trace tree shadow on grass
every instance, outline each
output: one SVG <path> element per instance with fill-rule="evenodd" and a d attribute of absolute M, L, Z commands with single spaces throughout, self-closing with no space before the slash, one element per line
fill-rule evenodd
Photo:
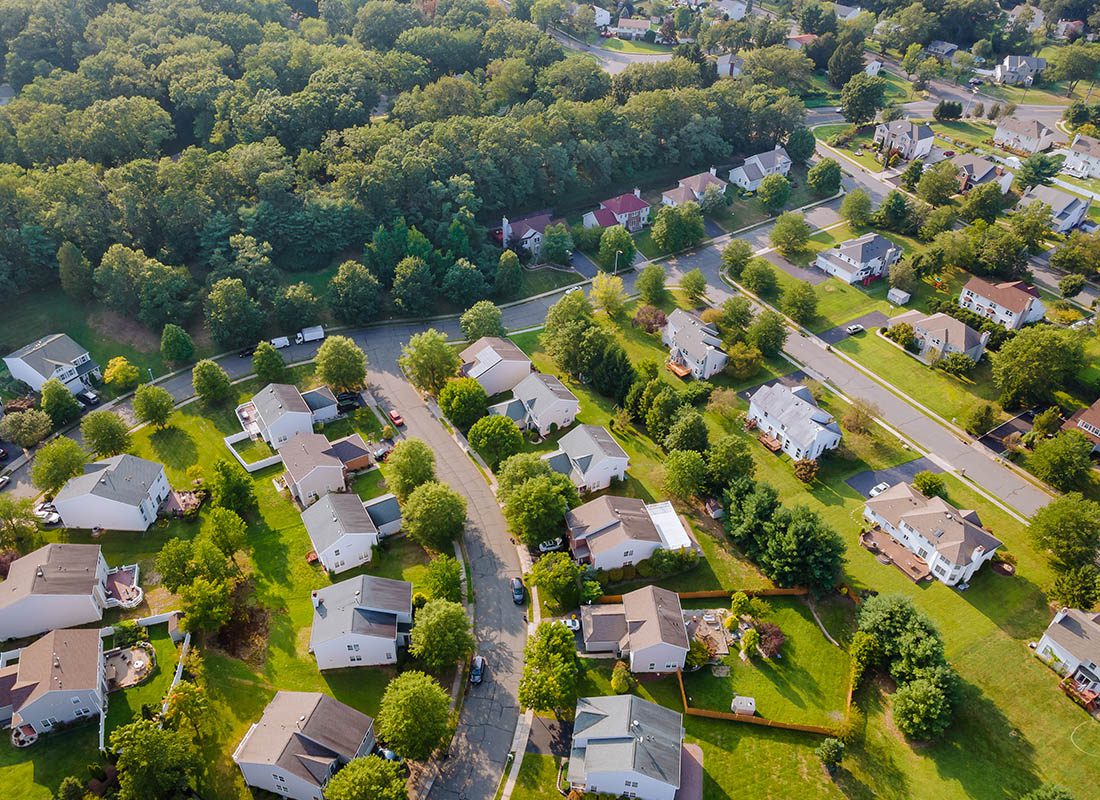
<path fill-rule="evenodd" d="M 159 459 L 167 468 L 183 472 L 198 461 L 198 448 L 192 436 L 184 430 L 171 425 L 165 428 L 155 431 L 149 438 L 154 451 Z"/>
<path fill-rule="evenodd" d="M 872 783 L 865 782 L 848 769 L 842 769 L 836 777 L 836 784 L 846 797 L 855 800 L 870 800 L 874 798 L 906 798 L 911 796 L 911 788 L 903 767 L 898 762 L 892 750 L 871 744 L 867 738 L 868 720 L 873 718 L 881 721 L 884 717 L 887 700 L 881 688 L 877 684 L 862 687 L 853 700 L 866 714 L 857 733 L 860 743 L 849 748 L 849 761 L 859 763 L 859 773 L 872 777 Z"/>

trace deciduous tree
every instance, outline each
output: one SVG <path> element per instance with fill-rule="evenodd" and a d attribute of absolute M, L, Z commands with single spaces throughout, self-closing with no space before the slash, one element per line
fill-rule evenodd
<path fill-rule="evenodd" d="M 183 363 L 190 360 L 194 352 L 193 342 L 189 334 L 182 328 L 174 324 L 166 324 L 162 332 L 160 351 L 162 357 L 167 361 L 177 363 Z"/>
<path fill-rule="evenodd" d="M 474 423 L 470 429 L 467 437 L 471 447 L 486 459 L 492 469 L 503 460 L 519 452 L 523 445 L 523 436 L 514 420 L 504 415 L 491 415 L 482 417 Z"/>
<path fill-rule="evenodd" d="M 813 320 L 817 315 L 817 296 L 812 286 L 804 281 L 799 281 L 793 286 L 785 290 L 781 298 L 780 305 L 783 311 L 790 317 L 800 324 L 805 324 Z"/>
<path fill-rule="evenodd" d="M 390 453 L 387 459 L 387 486 L 402 502 L 420 485 L 435 480 L 435 459 L 433 451 L 421 439 L 407 438 L 398 442 Z"/>
<path fill-rule="evenodd" d="M 441 482 L 430 481 L 415 488 L 404 503 L 402 511 L 404 527 L 409 537 L 424 547 L 443 553 L 463 532 L 466 515 L 466 499 Z"/>
<path fill-rule="evenodd" d="M 129 449 L 131 442 L 127 424 L 114 412 L 106 410 L 99 410 L 88 413 L 81 422 L 80 429 L 85 444 L 96 456 L 105 457 L 117 455 Z"/>
<path fill-rule="evenodd" d="M 329 779 L 325 787 L 325 797 L 329 800 L 407 800 L 406 778 L 400 765 L 377 756 L 368 754 L 351 760 Z"/>
<path fill-rule="evenodd" d="M 559 717 L 563 710 L 572 707 L 575 702 L 579 675 L 579 668 L 576 657 L 576 642 L 574 634 L 566 626 L 545 621 L 538 626 L 525 645 L 523 670 L 519 687 L 519 700 L 521 704 L 536 711 L 550 711 Z"/>
<path fill-rule="evenodd" d="M 663 487 L 669 495 L 686 502 L 693 497 L 699 496 L 707 484 L 707 466 L 702 454 L 693 450 L 675 450 L 667 454 L 665 461 L 665 476 Z"/>
<path fill-rule="evenodd" d="M 504 515 L 511 529 L 521 541 L 532 546 L 558 536 L 565 513 L 572 507 L 579 504 L 579 495 L 567 476 L 551 473 L 533 477 L 507 492 L 504 504 Z"/>
<path fill-rule="evenodd" d="M 651 263 L 645 267 L 639 275 L 635 283 L 635 288 L 639 293 L 643 302 L 652 305 L 660 305 L 666 296 L 665 281 L 665 269 L 657 263 Z"/>
<path fill-rule="evenodd" d="M 840 207 L 840 214 L 856 228 L 865 228 L 871 223 L 872 203 L 870 196 L 863 189 L 854 189 L 847 193 Z"/>
<path fill-rule="evenodd" d="M 450 697 L 437 681 L 425 673 L 413 670 L 403 672 L 389 682 L 383 695 L 376 721 L 379 738 L 403 757 L 414 760 L 427 760 L 436 748 L 442 745 L 451 732 Z"/>
<path fill-rule="evenodd" d="M 776 213 L 784 207 L 789 199 L 791 190 L 790 183 L 785 176 L 778 174 L 773 174 L 765 176 L 757 190 L 757 196 L 765 210 L 772 214 Z"/>
<path fill-rule="evenodd" d="M 534 563 L 529 574 L 529 581 L 541 590 L 556 609 L 573 609 L 579 602 L 579 586 L 584 570 L 567 552 L 558 551 L 545 554 Z"/>
<path fill-rule="evenodd" d="M 595 307 L 605 312 L 609 318 L 615 319 L 620 315 L 627 301 L 627 297 L 622 278 L 616 275 L 600 272 L 593 279 L 590 293 L 592 301 Z"/>
<path fill-rule="evenodd" d="M 502 312 L 495 304 L 488 300 L 482 300 L 475 303 L 464 312 L 460 319 L 460 324 L 463 334 L 469 342 L 475 341 L 483 337 L 496 337 L 503 336 L 505 332 L 502 320 Z"/>
<path fill-rule="evenodd" d="M 461 365 L 457 352 L 448 344 L 446 336 L 432 327 L 423 332 L 413 335 L 403 348 L 399 363 L 409 380 L 419 389 L 433 395 L 437 394 L 449 378 L 455 375 Z"/>
<path fill-rule="evenodd" d="M 353 259 L 342 263 L 329 282 L 329 303 L 333 314 L 341 321 L 349 324 L 360 325 L 374 320 L 382 307 L 382 287 L 377 277 L 363 264 Z"/>
<path fill-rule="evenodd" d="M 209 359 L 205 359 L 196 363 L 192 371 L 192 384 L 196 395 L 205 403 L 212 405 L 217 405 L 229 399 L 233 392 L 231 381 L 223 368 L 215 362 Z"/>
<path fill-rule="evenodd" d="M 214 464 L 209 483 L 211 497 L 214 504 L 235 512 L 242 517 L 247 516 L 255 507 L 256 503 L 252 481 L 246 472 L 237 465 L 224 459 L 218 459 Z"/>
<path fill-rule="evenodd" d="M 48 436 L 53 424 L 48 414 L 38 409 L 29 409 L 22 412 L 10 412 L 0 419 L 0 439 L 13 442 L 23 449 L 28 449 L 37 444 Z"/>
<path fill-rule="evenodd" d="M 700 269 L 696 268 L 685 273 L 681 276 L 680 287 L 681 290 L 693 305 L 698 305 L 705 296 L 707 289 L 707 281 Z"/>
<path fill-rule="evenodd" d="M 430 669 L 437 671 L 453 666 L 457 661 L 471 655 L 476 644 L 466 612 L 460 603 L 445 599 L 433 599 L 417 612 L 411 632 L 410 653 Z"/>
<path fill-rule="evenodd" d="M 40 448 L 32 463 L 31 470 L 31 480 L 35 487 L 51 495 L 55 494 L 69 479 L 81 474 L 88 459 L 87 453 L 72 439 L 65 437 L 58 437 Z"/>
<path fill-rule="evenodd" d="M 809 240 L 811 230 L 801 213 L 788 211 L 778 217 L 773 225 L 770 235 L 771 242 L 779 252 L 785 255 L 791 255 L 804 249 Z"/>
<path fill-rule="evenodd" d="M 440 392 L 438 400 L 440 408 L 451 421 L 462 430 L 466 430 L 486 413 L 487 397 L 484 388 L 473 378 L 463 377 L 449 380 Z"/>
<path fill-rule="evenodd" d="M 153 797 L 171 797 L 185 790 L 201 767 L 201 758 L 187 734 L 181 731 L 161 727 L 157 722 L 140 718 L 113 731 L 110 736 L 110 747 L 117 756 L 118 777 L 120 784 L 120 797 L 124 800 L 142 800 Z"/>
<path fill-rule="evenodd" d="M 349 337 L 336 335 L 327 337 L 318 350 L 315 359 L 316 375 L 336 391 L 345 391 L 361 389 L 365 381 L 367 362 L 366 354 Z"/>
<path fill-rule="evenodd" d="M 636 246 L 633 238 L 627 230 L 621 225 L 616 225 L 605 228 L 600 238 L 598 260 L 601 267 L 606 270 L 625 269 L 633 265 L 636 252 Z"/>
<path fill-rule="evenodd" d="M 1071 430 L 1059 434 L 1053 438 L 1042 440 L 1036 445 L 1028 463 L 1035 475 L 1060 490 L 1065 491 L 1076 488 L 1088 481 L 1091 470 L 1092 443 L 1079 431 Z"/>
<path fill-rule="evenodd" d="M 55 426 L 60 426 L 76 418 L 81 413 L 81 406 L 72 393 L 58 378 L 50 378 L 43 385 L 40 391 L 40 408 L 47 413 Z"/>

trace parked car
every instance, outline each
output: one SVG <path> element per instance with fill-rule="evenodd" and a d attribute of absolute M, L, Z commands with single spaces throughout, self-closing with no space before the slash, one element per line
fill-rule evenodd
<path fill-rule="evenodd" d="M 240 349 L 237 353 L 237 358 L 245 358 L 253 356 L 257 348 L 256 344 Z"/>
<path fill-rule="evenodd" d="M 336 398 L 338 402 L 352 403 L 359 404 L 361 400 L 359 392 L 345 391 L 336 394 Z"/>
<path fill-rule="evenodd" d="M 271 339 L 272 346 L 276 349 L 283 349 L 291 346 L 290 337 L 282 336 Z"/>
<path fill-rule="evenodd" d="M 10 476 L 6 475 L 2 475 L 4 476 L 0 476 L 0 489 L 3 489 L 10 481 Z"/>
<path fill-rule="evenodd" d="M 8 454 L 5 448 L 0 448 L 0 462 L 6 461 L 8 458 Z"/>
<path fill-rule="evenodd" d="M 581 621 L 573 617 L 566 619 L 558 619 L 556 622 L 565 626 L 571 631 L 576 632 L 580 630 L 581 626 Z"/>
<path fill-rule="evenodd" d="M 405 422 L 402 415 L 395 409 L 390 409 L 388 412 L 388 416 L 394 426 L 401 427 L 405 425 Z"/>
<path fill-rule="evenodd" d="M 358 403 L 338 401 L 337 408 L 338 413 L 345 414 L 353 413 L 358 410 L 359 406 Z"/>
<path fill-rule="evenodd" d="M 563 539 L 560 537 L 541 542 L 538 546 L 539 552 L 544 553 L 555 551 L 561 548 L 563 544 Z"/>
<path fill-rule="evenodd" d="M 383 442 L 373 451 L 372 455 L 377 462 L 384 462 L 393 448 L 390 444 Z"/>
<path fill-rule="evenodd" d="M 863 325 L 858 323 L 847 326 L 845 330 L 850 335 L 858 334 L 865 330 Z"/>
<path fill-rule="evenodd" d="M 881 482 L 872 488 L 869 493 L 870 497 L 875 497 L 884 492 L 890 488 L 890 484 L 886 482 Z"/>
<path fill-rule="evenodd" d="M 80 392 L 75 395 L 78 401 L 87 408 L 98 406 L 100 402 L 98 394 L 91 389 L 87 389 Z"/>
<path fill-rule="evenodd" d="M 35 506 L 33 510 L 36 516 L 41 512 L 56 512 L 56 507 L 52 503 L 46 502 L 42 502 Z"/>
<path fill-rule="evenodd" d="M 44 517 L 39 517 L 40 523 L 45 526 L 57 525 L 61 520 L 60 516 L 57 512 L 53 512 Z"/>
<path fill-rule="evenodd" d="M 469 677 L 469 683 L 477 685 L 483 681 L 486 664 L 485 658 L 479 655 L 475 655 L 472 661 Z"/>
<path fill-rule="evenodd" d="M 379 747 L 376 752 L 378 756 L 387 760 L 400 764 L 404 762 L 404 759 L 392 750 L 383 747 Z"/>
<path fill-rule="evenodd" d="M 510 584 L 513 601 L 516 605 L 523 605 L 526 601 L 526 589 L 521 579 L 517 578 L 510 578 Z"/>

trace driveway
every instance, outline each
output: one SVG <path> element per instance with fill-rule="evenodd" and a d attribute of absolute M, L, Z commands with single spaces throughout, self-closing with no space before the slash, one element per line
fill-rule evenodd
<path fill-rule="evenodd" d="M 830 276 L 826 273 L 818 269 L 808 269 L 793 264 L 774 251 L 769 251 L 762 256 L 768 261 L 794 278 L 805 281 L 812 285 L 818 285 L 828 280 Z"/>
<path fill-rule="evenodd" d="M 573 251 L 572 260 L 572 266 L 575 271 L 585 278 L 590 280 L 595 277 L 599 270 L 598 265 L 587 255 L 578 249 Z"/>
<path fill-rule="evenodd" d="M 993 429 L 979 439 L 982 444 L 999 454 L 1006 450 L 1003 440 L 1011 434 L 1016 433 L 1023 435 L 1031 431 L 1033 427 L 1034 417 L 1033 411 L 1028 410 Z"/>
<path fill-rule="evenodd" d="M 564 757 L 569 755 L 573 730 L 573 722 L 561 721 L 536 715 L 533 720 L 527 745 L 526 752 L 536 754 Z"/>
<path fill-rule="evenodd" d="M 885 325 L 889 319 L 886 314 L 879 311 L 874 311 L 860 316 L 834 328 L 819 334 L 819 338 L 831 345 L 848 338 L 854 334 L 847 334 L 846 327 L 855 324 L 862 324 L 866 330 L 862 333 L 853 335 L 864 336 L 874 335 L 874 329 Z"/>
<path fill-rule="evenodd" d="M 791 387 L 802 385 L 810 378 L 806 373 L 801 370 L 795 370 L 787 374 L 742 390 L 739 395 L 747 402 L 752 394 L 758 389 L 764 386 L 768 386 L 778 384 Z"/>
<path fill-rule="evenodd" d="M 675 800 L 701 800 L 703 789 L 703 752 L 700 746 L 695 744 L 683 744 L 681 755 L 680 786 L 675 795 Z"/>
<path fill-rule="evenodd" d="M 727 232 L 710 218 L 704 217 L 704 225 L 705 233 L 708 238 L 714 238 L 722 236 Z"/>
<path fill-rule="evenodd" d="M 941 474 L 944 470 L 929 459 L 923 457 L 895 467 L 879 470 L 871 470 L 860 473 L 846 480 L 847 484 L 866 498 L 874 486 L 884 482 L 891 486 L 905 482 L 911 482 L 916 474 L 923 471 L 928 471 Z"/>

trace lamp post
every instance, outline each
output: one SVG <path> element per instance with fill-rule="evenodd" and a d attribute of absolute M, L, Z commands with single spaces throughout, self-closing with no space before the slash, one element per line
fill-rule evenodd
<path fill-rule="evenodd" d="M 150 382 L 151 384 L 154 380 L 153 372 L 151 368 L 147 367 L 147 370 L 149 374 Z"/>
<path fill-rule="evenodd" d="M 613 273 L 617 273 L 618 269 L 618 257 L 622 254 L 623 250 L 617 250 L 615 254 L 614 267 Z"/>

